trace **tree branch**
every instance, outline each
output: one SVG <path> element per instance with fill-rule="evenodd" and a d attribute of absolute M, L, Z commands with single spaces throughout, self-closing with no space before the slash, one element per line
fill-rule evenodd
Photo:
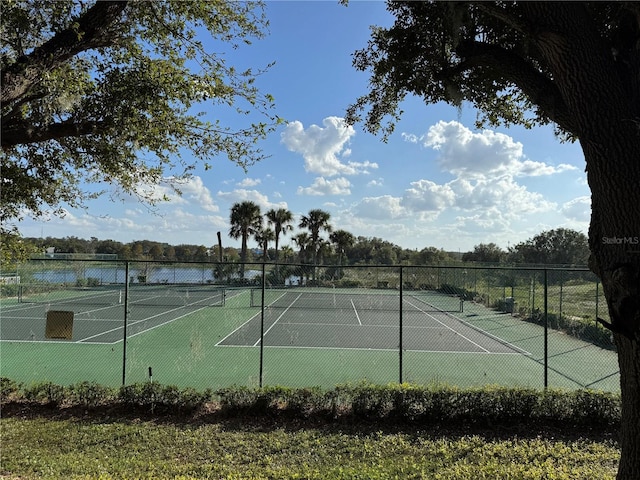
<path fill-rule="evenodd" d="M 523 57 L 514 52 L 498 46 L 469 40 L 461 43 L 456 50 L 463 61 L 449 69 L 443 70 L 442 76 L 449 76 L 479 67 L 487 67 L 494 71 L 499 73 L 501 79 L 507 79 L 520 88 L 533 104 L 538 105 L 552 121 L 559 125 L 565 130 L 576 133 L 576 126 L 572 120 L 561 94 L 556 85 L 538 69 Z"/>
<path fill-rule="evenodd" d="M 71 120 L 54 124 L 40 128 L 34 128 L 29 124 L 20 123 L 7 126 L 3 125 L 1 133 L 1 145 L 4 150 L 9 149 L 18 145 L 34 143 L 60 139 L 66 137 L 79 137 L 87 135 L 103 130 L 105 126 L 105 122 L 88 121 L 80 123 L 76 123 Z"/>
<path fill-rule="evenodd" d="M 523 34 L 528 35 L 531 33 L 530 27 L 519 19 L 505 11 L 505 9 L 498 6 L 492 2 L 477 2 L 474 6 L 480 11 L 500 21 L 509 27 L 514 29 Z"/>
<path fill-rule="evenodd" d="M 127 1 L 99 1 L 80 17 L 76 25 L 59 32 L 47 42 L 33 50 L 29 55 L 21 57 L 15 62 L 2 71 L 1 79 L 0 100 L 4 105 L 15 101 L 30 91 L 43 77 L 42 73 L 53 69 L 65 61 L 83 51 L 113 44 L 115 35 L 111 28 L 121 15 L 127 5 Z"/>

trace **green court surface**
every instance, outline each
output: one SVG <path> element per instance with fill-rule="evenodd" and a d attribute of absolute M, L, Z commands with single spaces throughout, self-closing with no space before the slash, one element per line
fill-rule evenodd
<path fill-rule="evenodd" d="M 91 381 L 111 385 L 147 381 L 151 366 L 154 381 L 203 389 L 239 385 L 258 386 L 262 375 L 262 385 L 317 386 L 331 387 L 341 383 L 365 381 L 384 383 L 403 381 L 425 384 L 446 383 L 463 387 L 489 385 L 544 387 L 546 374 L 548 387 L 583 388 L 619 391 L 617 354 L 549 328 L 545 353 L 544 328 L 467 301 L 462 308 L 458 298 L 432 294 L 399 296 L 398 292 L 379 292 L 362 289 L 316 291 L 312 294 L 304 289 L 264 291 L 246 289 L 198 292 L 189 286 L 180 289 L 178 298 L 169 298 L 161 286 L 138 292 L 129 299 L 124 342 L 125 308 L 120 292 L 100 290 L 77 292 L 46 299 L 33 297 L 3 301 L 0 310 L 0 374 L 21 382 L 50 381 L 61 384 Z M 46 315 L 49 310 L 74 311 L 72 340 L 45 339 Z"/>

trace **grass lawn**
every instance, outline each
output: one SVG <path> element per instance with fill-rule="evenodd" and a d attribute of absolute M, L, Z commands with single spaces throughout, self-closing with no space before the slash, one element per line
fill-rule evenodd
<path fill-rule="evenodd" d="M 344 422 L 323 422 L 303 419 L 206 417 L 190 421 L 162 418 L 143 418 L 106 412 L 88 415 L 81 412 L 61 415 L 53 409 L 52 414 L 23 412 L 4 413 L 1 422 L 1 456 L 0 479 L 124 479 L 143 478 L 166 479 L 393 479 L 425 478 L 430 479 L 600 479 L 614 479 L 620 452 L 617 444 L 605 436 L 559 432 L 531 432 L 527 425 L 510 432 L 483 432 L 459 428 L 454 432 L 416 426 Z"/>

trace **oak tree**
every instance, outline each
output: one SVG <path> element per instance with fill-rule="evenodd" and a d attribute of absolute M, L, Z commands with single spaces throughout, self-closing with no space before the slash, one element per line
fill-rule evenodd
<path fill-rule="evenodd" d="M 481 112 L 477 123 L 489 126 L 520 124 L 529 127 L 551 123 L 562 140 L 578 141 L 584 153 L 588 181 L 592 194 L 592 213 L 589 230 L 590 268 L 600 277 L 608 304 L 611 322 L 601 322 L 613 332 L 619 359 L 622 402 L 621 455 L 618 479 L 640 478 L 640 232 L 640 2 L 402 2 L 388 1 L 388 9 L 396 18 L 390 28 L 374 28 L 367 47 L 355 53 L 353 62 L 356 69 L 371 72 L 369 91 L 347 109 L 348 123 L 363 121 L 369 131 L 389 135 L 401 114 L 401 102 L 409 94 L 418 95 L 428 104 L 446 102 L 456 105 L 471 104 Z"/>
<path fill-rule="evenodd" d="M 273 112 L 273 97 L 258 90 L 255 81 L 270 65 L 260 65 L 257 70 L 235 68 L 227 62 L 230 51 L 263 36 L 267 26 L 262 3 L 221 0 L 144 2 L 138 1 L 94 1 L 2 0 L 2 23 L 0 29 L 2 179 L 0 217 L 4 227 L 28 215 L 36 217 L 51 213 L 63 214 L 66 207 L 85 206 L 86 200 L 106 191 L 134 195 L 151 204 L 159 199 L 152 186 L 167 181 L 179 191 L 180 181 L 189 175 L 198 163 L 210 168 L 212 160 L 223 155 L 244 167 L 264 157 L 257 143 L 280 122 Z"/>
<path fill-rule="evenodd" d="M 558 266 L 562 265 L 569 266 L 582 266 L 587 264 L 589 255 L 588 239 L 583 233 L 570 229 L 559 228 L 542 232 L 524 242 L 514 245 L 510 250 L 509 260 L 518 263 L 545 264 Z"/>

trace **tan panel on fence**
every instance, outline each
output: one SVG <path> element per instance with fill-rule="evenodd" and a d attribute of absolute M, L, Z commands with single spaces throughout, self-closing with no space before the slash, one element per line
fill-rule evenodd
<path fill-rule="evenodd" d="M 59 311 L 51 310 L 47 312 L 45 337 L 49 339 L 63 339 L 70 340 L 72 339 L 74 312 L 72 311 Z"/>

